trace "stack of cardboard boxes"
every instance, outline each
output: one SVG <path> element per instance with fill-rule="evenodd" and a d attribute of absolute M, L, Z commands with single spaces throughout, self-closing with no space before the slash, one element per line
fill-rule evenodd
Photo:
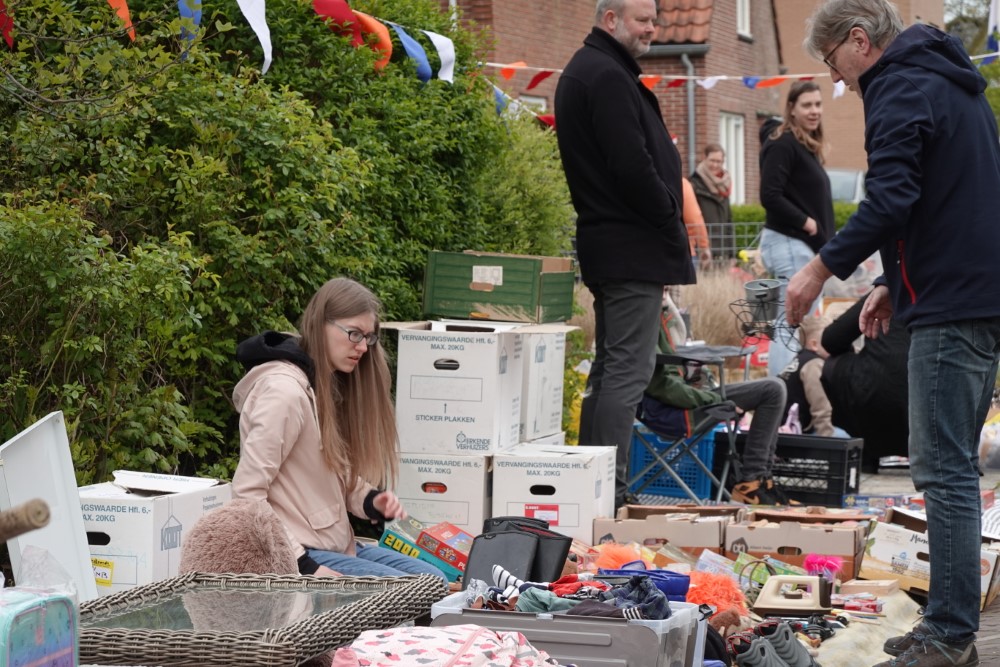
<path fill-rule="evenodd" d="M 563 379 L 567 333 L 574 328 L 563 323 L 572 313 L 574 277 L 571 259 L 477 253 L 430 253 L 425 280 L 424 322 L 383 323 L 383 328 L 397 330 L 396 417 L 400 435 L 401 471 L 397 493 L 410 514 L 427 524 L 447 522 L 475 536 L 481 532 L 484 520 L 494 515 L 534 516 L 548 520 L 554 529 L 584 541 L 591 540 L 593 518 L 613 513 L 614 449 L 566 447 L 562 429 Z"/>

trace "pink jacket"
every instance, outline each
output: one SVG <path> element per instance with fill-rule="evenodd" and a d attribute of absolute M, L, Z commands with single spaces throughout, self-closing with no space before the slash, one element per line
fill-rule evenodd
<path fill-rule="evenodd" d="M 364 518 L 363 502 L 373 486 L 360 479 L 353 494 L 346 496 L 343 481 L 327 464 L 320 446 L 319 426 L 315 408 L 315 397 L 304 372 L 294 364 L 283 361 L 272 361 L 253 367 L 237 385 L 233 394 L 235 406 L 240 414 L 241 456 L 232 483 L 234 497 L 267 500 L 285 525 L 298 558 L 309 547 L 351 555 L 355 554 L 354 534 L 348 518 L 348 512 Z"/>

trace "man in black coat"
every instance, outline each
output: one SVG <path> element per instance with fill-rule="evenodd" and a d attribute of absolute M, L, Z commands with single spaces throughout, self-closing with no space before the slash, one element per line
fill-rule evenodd
<path fill-rule="evenodd" d="M 596 328 L 596 354 L 581 409 L 580 444 L 617 446 L 616 506 L 625 502 L 629 448 L 636 409 L 653 372 L 663 286 L 694 283 L 687 236 L 681 217 L 682 197 L 682 160 L 664 124 L 657 99 L 640 81 L 641 70 L 635 59 L 650 49 L 657 12 L 655 0 L 598 0 L 594 28 L 564 70 L 556 90 L 555 105 L 560 153 L 577 216 L 577 252 L 583 280 L 594 296 Z"/>

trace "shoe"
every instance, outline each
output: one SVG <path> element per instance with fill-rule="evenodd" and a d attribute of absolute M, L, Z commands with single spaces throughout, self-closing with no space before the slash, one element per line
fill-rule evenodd
<path fill-rule="evenodd" d="M 778 657 L 790 667 L 821 667 L 818 663 L 813 659 L 808 650 L 795 636 L 787 622 L 775 620 L 767 620 L 757 625 L 753 630 L 754 634 L 767 639 L 773 646 Z"/>
<path fill-rule="evenodd" d="M 736 502 L 752 505 L 776 505 L 781 504 L 778 496 L 771 491 L 767 489 L 763 479 L 746 481 L 735 484 L 731 493 L 732 500 Z"/>
<path fill-rule="evenodd" d="M 774 482 L 773 478 L 767 476 L 763 481 L 768 491 L 778 498 L 779 502 L 778 504 L 784 505 L 795 506 L 802 505 L 799 501 L 789 498 L 785 490 Z"/>
<path fill-rule="evenodd" d="M 974 667 L 980 664 L 974 641 L 962 646 L 958 646 L 944 643 L 928 636 L 913 634 L 913 638 L 909 646 L 898 656 L 877 664 L 873 667 Z"/>
<path fill-rule="evenodd" d="M 883 647 L 884 652 L 892 656 L 899 656 L 909 648 L 914 643 L 922 641 L 927 634 L 926 629 L 921 622 L 911 631 L 906 633 L 905 635 L 892 637 L 886 640 Z"/>
<path fill-rule="evenodd" d="M 744 632 L 731 635 L 727 638 L 727 644 L 730 655 L 734 660 L 735 664 L 741 667 L 788 667 L 786 663 L 777 655 L 773 646 L 766 638 L 755 635 L 751 632 Z"/>

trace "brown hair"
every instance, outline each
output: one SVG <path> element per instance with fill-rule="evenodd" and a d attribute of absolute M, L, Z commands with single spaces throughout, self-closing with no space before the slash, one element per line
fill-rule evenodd
<path fill-rule="evenodd" d="M 343 479 L 348 493 L 353 491 L 359 477 L 380 488 L 389 488 L 394 485 L 398 475 L 397 432 L 390 394 L 391 380 L 388 365 L 381 345 L 369 346 L 353 373 L 342 373 L 334 369 L 327 353 L 327 323 L 364 314 L 375 315 L 375 333 L 379 334 L 381 303 L 371 291 L 355 281 L 344 278 L 335 278 L 322 285 L 305 308 L 300 325 L 301 346 L 314 362 L 316 370 L 315 389 L 317 414 L 321 433 L 321 444 L 327 464 Z"/>
<path fill-rule="evenodd" d="M 813 81 L 796 81 L 791 85 L 784 110 L 782 123 L 769 135 L 773 139 L 778 139 L 785 131 L 791 131 L 797 140 L 816 156 L 821 164 L 825 162 L 823 151 L 824 151 L 822 120 L 815 130 L 806 132 L 793 120 L 791 113 L 799 97 L 804 93 L 821 91 L 819 85 Z"/>
<path fill-rule="evenodd" d="M 721 152 L 725 154 L 723 147 L 719 144 L 715 143 L 708 143 L 704 148 L 704 154 L 707 158 L 707 156 L 714 152 Z"/>

